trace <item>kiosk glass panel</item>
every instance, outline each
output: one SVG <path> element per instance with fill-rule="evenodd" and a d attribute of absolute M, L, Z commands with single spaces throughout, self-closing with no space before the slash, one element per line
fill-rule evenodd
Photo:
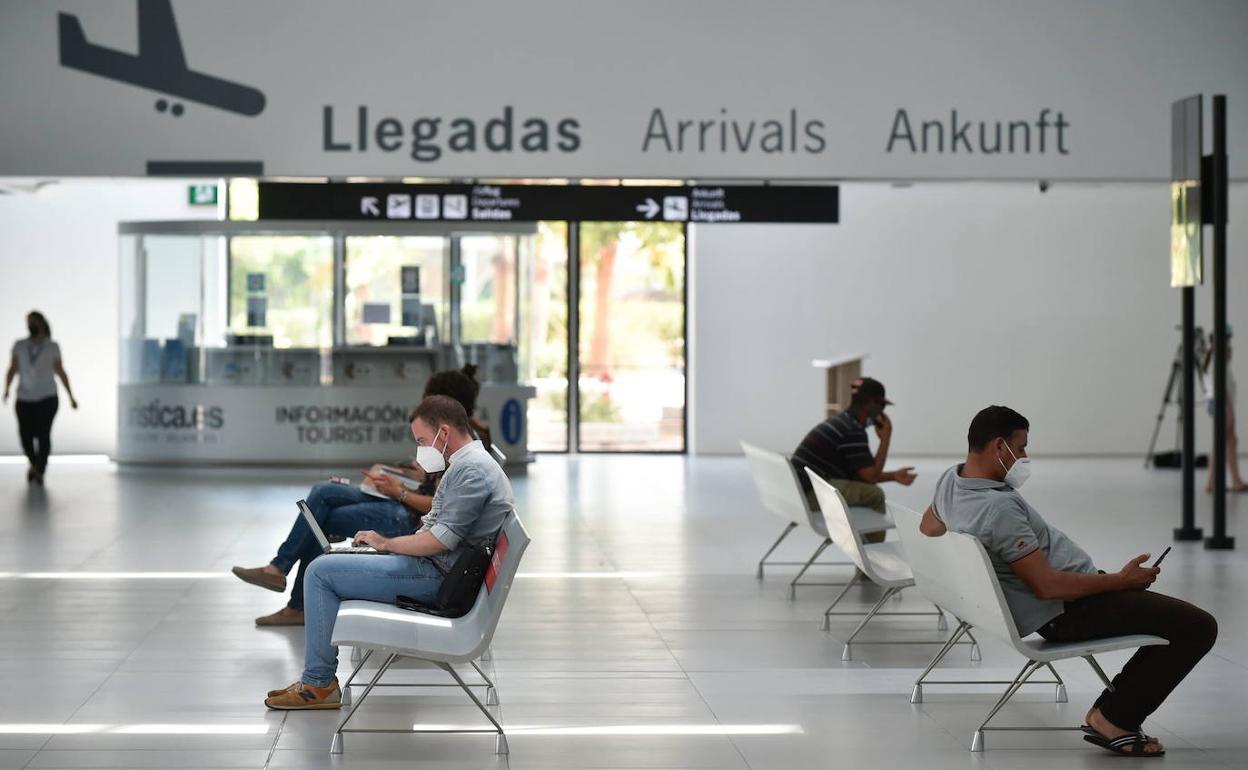
<path fill-rule="evenodd" d="M 254 338 L 257 344 L 279 348 L 330 348 L 333 343 L 333 297 L 334 275 L 333 240 L 329 235 L 251 235 L 233 237 L 230 242 L 229 330 L 233 342 Z"/>
<path fill-rule="evenodd" d="M 448 239 L 440 236 L 347 236 L 345 246 L 345 343 L 350 346 L 364 345 L 384 346 L 393 338 L 409 338 L 424 346 L 433 346 L 445 337 L 445 264 L 447 259 Z M 389 308 L 388 319 L 381 322 L 381 305 Z"/>
<path fill-rule="evenodd" d="M 462 303 L 463 342 L 514 345 L 516 341 L 517 292 L 516 287 L 517 255 L 517 237 L 512 235 L 466 235 L 461 238 L 461 262 L 463 266 Z"/>

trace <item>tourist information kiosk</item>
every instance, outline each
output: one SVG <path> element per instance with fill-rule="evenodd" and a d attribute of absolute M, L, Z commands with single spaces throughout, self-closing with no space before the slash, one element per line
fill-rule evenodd
<path fill-rule="evenodd" d="M 126 222 L 120 225 L 120 350 L 117 461 L 148 463 L 339 464 L 405 458 L 415 453 L 408 420 L 432 372 L 475 362 L 482 385 L 476 415 L 490 425 L 493 441 L 511 464 L 527 460 L 526 407 L 535 390 L 518 381 L 517 336 L 524 284 L 517 276 L 537 229 L 530 223 L 472 223 L 470 229 L 439 222 Z"/>

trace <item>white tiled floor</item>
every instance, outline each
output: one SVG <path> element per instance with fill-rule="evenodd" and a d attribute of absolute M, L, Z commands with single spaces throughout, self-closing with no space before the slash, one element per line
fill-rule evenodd
<path fill-rule="evenodd" d="M 991 687 L 929 688 L 924 705 L 908 703 L 910 684 L 934 647 L 858 645 L 852 662 L 841 663 L 841 641 L 853 626 L 847 619 L 822 633 L 817 621 L 835 589 L 811 586 L 786 599 L 787 567 L 757 582 L 753 563 L 782 527 L 759 508 L 742 460 L 596 456 L 583 458 L 543 457 L 515 484 L 522 515 L 534 539 L 494 645 L 501 718 L 511 731 L 509 759 L 496 757 L 489 736 L 350 735 L 341 758 L 326 753 L 338 713 L 269 713 L 260 704 L 265 690 L 295 680 L 301 667 L 302 629 L 254 629 L 251 619 L 280 607 L 281 597 L 240 583 L 227 573 L 230 565 L 267 562 L 296 513 L 292 502 L 326 471 L 162 471 L 54 464 L 46 490 L 26 489 L 18 464 L 0 467 L 0 622 L 0 768 L 114 767 L 119 768 L 755 768 L 1020 768 L 1117 767 L 1122 763 L 1067 733 L 990 734 L 986 754 L 967 752 L 970 734 L 998 693 Z M 1209 553 L 1197 544 L 1176 544 L 1157 588 L 1205 606 L 1218 617 L 1222 631 L 1215 650 L 1147 725 L 1169 745 L 1168 767 L 1248 767 L 1248 552 L 1248 534 L 1240 530 L 1241 550 Z M 1143 470 L 1136 461 L 1038 459 L 1027 497 L 1088 548 L 1104 568 L 1115 569 L 1136 553 L 1164 549 L 1177 518 L 1177 475 Z M 358 713 L 359 727 L 484 723 L 457 690 L 379 690 Z M 1099 688 L 1090 670 L 1069 662 L 1058 666 L 1069 683 L 1070 703 L 1054 704 L 1052 688 L 1032 686 L 1002 713 L 1002 722 L 1076 725 Z M 957 651 L 942 668 L 950 678 L 1011 678 L 1020 664 L 1013 653 L 987 640 L 979 664 Z M 877 620 L 865 639 L 937 639 L 931 617 Z M 919 461 L 920 480 L 913 488 L 889 490 L 900 501 L 921 507 L 944 462 Z M 793 535 L 775 558 L 803 559 L 818 543 L 812 534 Z M 1231 532 L 1248 512 L 1248 497 L 1231 498 Z M 408 669 L 395 674 L 411 681 L 440 681 L 436 672 Z M 879 596 L 867 588 L 850 598 L 860 606 Z M 899 608 L 924 610 L 917 596 L 907 595 Z M 836 567 L 816 570 L 818 580 L 846 574 Z M 159 580 L 115 573 L 172 572 Z M 1200 521 L 1207 525 L 1209 502 L 1202 494 Z M 1104 662 L 1112 671 L 1124 658 L 1110 655 Z"/>

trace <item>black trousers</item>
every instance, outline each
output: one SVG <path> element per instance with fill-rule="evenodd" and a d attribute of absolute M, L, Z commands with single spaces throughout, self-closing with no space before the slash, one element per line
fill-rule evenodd
<path fill-rule="evenodd" d="M 51 429 L 59 404 L 58 398 L 53 396 L 39 401 L 29 401 L 17 400 L 16 405 L 16 414 L 18 421 L 20 438 L 24 453 L 34 468 L 40 472 L 45 470 L 51 450 Z"/>
<path fill-rule="evenodd" d="M 1095 704 L 1111 723 L 1128 730 L 1139 730 L 1145 718 L 1154 712 L 1214 644 L 1217 634 L 1217 621 L 1207 612 L 1187 602 L 1149 591 L 1121 591 L 1100 594 L 1066 603 L 1064 612 L 1038 631 L 1042 636 L 1052 642 L 1069 642 L 1132 634 L 1151 634 L 1167 639 L 1170 645 L 1139 648 L 1113 680 L 1113 691 L 1104 690 Z"/>

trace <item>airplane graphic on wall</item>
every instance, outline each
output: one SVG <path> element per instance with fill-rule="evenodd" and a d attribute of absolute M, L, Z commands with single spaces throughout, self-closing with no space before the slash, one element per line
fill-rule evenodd
<path fill-rule="evenodd" d="M 171 6 L 170 0 L 137 0 L 138 34 L 138 54 L 134 55 L 88 42 L 78 16 L 62 12 L 58 13 L 60 62 L 62 66 L 209 106 L 250 117 L 263 111 L 266 101 L 264 94 L 255 88 L 193 70 L 188 67 Z M 155 105 L 159 112 L 182 116 L 183 105 L 174 101 L 172 105 L 162 97 Z"/>

